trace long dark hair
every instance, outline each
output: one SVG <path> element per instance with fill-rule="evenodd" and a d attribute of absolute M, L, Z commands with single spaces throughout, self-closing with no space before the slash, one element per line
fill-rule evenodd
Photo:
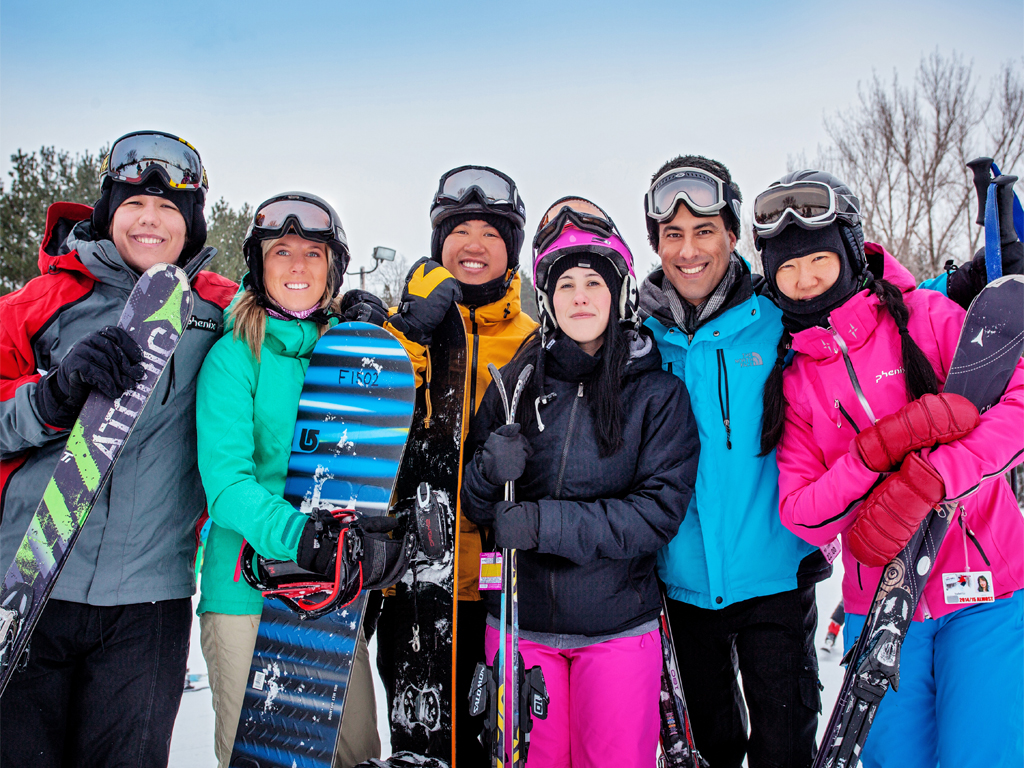
<path fill-rule="evenodd" d="M 896 324 L 901 340 L 902 364 L 908 399 L 914 401 L 924 394 L 938 394 L 938 380 L 934 370 L 924 353 L 908 332 L 909 311 L 899 288 L 886 280 L 876 279 L 871 288 Z M 777 358 L 763 389 L 763 415 L 760 456 L 766 456 L 777 446 L 782 436 L 784 420 L 783 371 L 786 356 L 791 346 L 792 338 L 789 330 L 785 330 L 777 348 Z"/>
<path fill-rule="evenodd" d="M 600 457 L 611 456 L 621 449 L 623 443 L 622 428 L 624 413 L 621 394 L 623 374 L 629 358 L 629 341 L 618 320 L 617 309 L 613 301 L 600 352 L 600 367 L 597 374 L 583 390 L 592 414 Z M 527 363 L 534 364 L 535 370 L 521 399 L 517 418 L 523 426 L 524 431 L 529 427 L 536 427 L 538 411 L 543 422 L 543 404 L 537 404 L 537 398 L 543 398 L 548 392 L 545 380 L 545 351 L 542 346 L 540 330 L 536 329 L 523 342 L 512 359 L 502 372 L 503 378 L 508 386 L 512 386 Z"/>

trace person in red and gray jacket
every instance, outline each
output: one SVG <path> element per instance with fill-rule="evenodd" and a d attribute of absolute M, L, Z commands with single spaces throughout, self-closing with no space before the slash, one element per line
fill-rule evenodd
<path fill-rule="evenodd" d="M 187 274 L 195 292 L 194 315 L 99 497 L 33 634 L 25 667 L 12 676 L 0 710 L 0 765 L 165 765 L 182 690 L 189 644 L 196 544 L 195 526 L 206 505 L 197 465 L 195 410 L 196 381 L 203 359 L 221 333 L 223 310 L 238 287 L 231 281 L 202 269 L 216 252 L 204 246 L 206 177 L 197 151 L 177 136 L 141 131 L 116 140 L 101 169 L 102 193 L 95 207 L 59 202 L 49 208 L 39 258 L 40 276 L 0 300 L 0 449 L 2 460 L 0 516 L 0 560 L 10 563 L 60 456 L 81 407 L 93 387 L 115 397 L 135 382 L 142 350 L 115 325 L 141 273 L 156 263 L 177 263 Z"/>

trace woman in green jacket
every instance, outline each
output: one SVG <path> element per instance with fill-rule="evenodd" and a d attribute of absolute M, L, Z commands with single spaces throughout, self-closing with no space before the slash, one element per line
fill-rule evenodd
<path fill-rule="evenodd" d="M 199 608 L 202 650 L 207 663 L 216 718 L 215 749 L 221 768 L 228 766 L 239 718 L 263 604 L 262 594 L 235 575 L 243 538 L 266 558 L 297 560 L 304 568 L 303 543 L 313 535 L 306 517 L 282 498 L 298 402 L 309 360 L 318 338 L 336 322 L 339 311 L 346 319 L 384 320 L 386 310 L 377 298 L 362 291 L 350 291 L 341 302 L 337 297 L 350 256 L 344 231 L 334 209 L 317 196 L 295 192 L 274 196 L 258 207 L 242 248 L 250 271 L 226 315 L 225 334 L 212 348 L 199 375 L 197 406 L 199 464 L 212 521 L 203 565 Z M 359 637 L 342 730 L 333 765 L 348 767 L 380 754 L 373 689 L 365 638 Z"/>

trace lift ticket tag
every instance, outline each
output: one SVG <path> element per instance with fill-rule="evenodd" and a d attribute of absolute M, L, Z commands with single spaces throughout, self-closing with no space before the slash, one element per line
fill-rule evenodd
<path fill-rule="evenodd" d="M 480 557 L 479 590 L 501 590 L 502 555 L 501 552 L 481 552 Z"/>
<path fill-rule="evenodd" d="M 979 571 L 975 572 L 964 572 L 942 573 L 942 579 L 945 604 L 962 604 L 994 602 L 992 575 L 990 571 Z"/>
<path fill-rule="evenodd" d="M 834 540 L 819 548 L 829 564 L 833 563 L 842 551 L 842 547 L 838 535 Z"/>

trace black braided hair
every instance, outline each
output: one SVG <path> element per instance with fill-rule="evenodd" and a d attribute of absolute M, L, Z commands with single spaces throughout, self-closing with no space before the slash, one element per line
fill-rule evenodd
<path fill-rule="evenodd" d="M 786 357 L 792 345 L 792 337 L 790 330 L 784 330 L 777 347 L 777 357 L 763 388 L 763 408 L 761 446 L 760 456 L 766 456 L 776 447 L 781 438 L 784 422 L 783 374 Z"/>

